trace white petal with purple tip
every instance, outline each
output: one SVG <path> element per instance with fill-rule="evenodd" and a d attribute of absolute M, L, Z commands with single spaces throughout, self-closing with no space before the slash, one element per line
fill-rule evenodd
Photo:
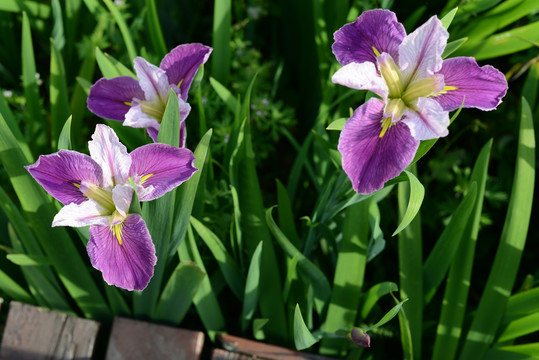
<path fill-rule="evenodd" d="M 96 202 L 90 199 L 79 204 L 72 203 L 63 207 L 54 218 L 52 226 L 61 226 L 82 227 L 94 225 L 109 225 L 109 214 L 108 210 L 101 206 Z"/>
<path fill-rule="evenodd" d="M 416 110 L 407 110 L 404 115 L 401 121 L 408 125 L 409 128 L 413 137 L 418 140 L 425 140 L 438 138 L 447 136 L 449 123 L 450 122 L 448 112 L 443 110 L 440 104 L 434 100 L 429 98 L 419 98 L 416 106 Z"/>
<path fill-rule="evenodd" d="M 428 21 L 406 37 L 404 39 L 399 47 L 399 58 L 398 63 L 402 71 L 404 82 L 408 83 L 415 79 L 429 77 L 441 69 L 442 65 L 442 60 L 441 56 L 447 43 L 447 39 L 449 35 L 437 17 L 433 16 Z"/>
<path fill-rule="evenodd" d="M 168 78 L 164 70 L 148 62 L 144 58 L 138 57 L 134 59 L 134 66 L 139 82 L 140 86 L 144 92 L 146 101 L 155 102 L 159 102 L 164 105 L 164 103 L 168 97 L 171 86 L 169 83 Z"/>
<path fill-rule="evenodd" d="M 383 78 L 378 75 L 375 64 L 370 62 L 357 63 L 352 62 L 339 69 L 332 77 L 332 82 L 338 84 L 349 87 L 350 88 L 362 90 L 369 90 L 383 97 L 386 97 L 388 91 L 387 86 Z"/>

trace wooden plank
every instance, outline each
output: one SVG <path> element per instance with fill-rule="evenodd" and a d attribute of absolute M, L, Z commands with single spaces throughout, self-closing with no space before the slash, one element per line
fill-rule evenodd
<path fill-rule="evenodd" d="M 47 359 L 65 359 L 90 360 L 92 356 L 99 326 L 97 322 L 90 320 L 78 318 L 41 308 L 12 301 L 10 306 L 0 350 L 0 356 L 6 360 L 14 359 L 21 360 L 30 359 L 34 360 Z"/>
<path fill-rule="evenodd" d="M 243 358 L 230 357 L 216 358 L 217 359 L 243 359 L 249 359 L 254 358 L 258 359 L 279 360 L 329 360 L 334 358 L 295 351 L 285 348 L 256 341 L 246 339 L 226 334 L 221 334 L 219 337 L 224 348 L 229 351 L 239 353 L 245 355 L 252 355 L 251 357 Z"/>
<path fill-rule="evenodd" d="M 254 358 L 253 356 L 232 352 L 226 350 L 220 349 L 214 349 L 212 353 L 212 356 L 211 360 L 250 360 Z"/>
<path fill-rule="evenodd" d="M 112 328 L 106 355 L 106 360 L 139 360 L 156 359 L 165 360 L 169 359 L 190 360 L 194 360 L 199 359 L 202 349 L 204 341 L 204 334 L 201 332 L 182 329 L 124 318 L 115 317 Z"/>

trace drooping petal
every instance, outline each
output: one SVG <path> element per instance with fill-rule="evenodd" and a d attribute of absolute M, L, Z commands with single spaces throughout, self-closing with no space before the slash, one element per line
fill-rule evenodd
<path fill-rule="evenodd" d="M 128 76 L 122 76 L 109 79 L 101 78 L 90 88 L 90 92 L 87 101 L 87 106 L 89 110 L 100 117 L 113 120 L 123 121 L 125 116 L 129 109 L 134 98 L 140 99 L 144 99 L 144 93 L 136 80 Z"/>
<path fill-rule="evenodd" d="M 143 187 L 154 186 L 154 192 L 138 197 L 142 201 L 148 201 L 158 198 L 190 178 L 197 169 L 194 166 L 194 155 L 190 150 L 183 148 L 177 148 L 169 145 L 157 143 L 142 146 L 130 153 L 133 162 L 130 171 L 130 176 L 136 179 L 139 179 Z"/>
<path fill-rule="evenodd" d="M 335 41 L 332 47 L 333 52 L 341 65 L 345 65 L 354 62 L 360 63 L 365 62 L 369 62 L 376 63 L 376 56 L 384 52 L 389 53 L 396 61 L 398 58 L 398 48 L 406 35 L 403 25 L 397 21 L 396 15 L 392 11 L 377 9 L 363 12 L 354 22 L 345 25 L 334 33 L 334 37 Z"/>
<path fill-rule="evenodd" d="M 164 57 L 160 64 L 160 68 L 165 70 L 170 84 L 174 84 L 178 86 L 183 100 L 187 100 L 189 88 L 196 73 L 199 67 L 207 61 L 213 49 L 210 47 L 196 43 L 191 44 L 184 44 L 176 47 Z"/>
<path fill-rule="evenodd" d="M 47 192 L 60 202 L 65 205 L 72 203 L 79 204 L 87 200 L 87 199 L 80 190 L 80 183 L 84 180 L 97 185 L 101 183 L 102 175 L 102 171 L 99 166 L 90 156 L 73 151 L 67 150 L 60 150 L 59 152 L 48 155 L 41 155 L 35 163 L 31 165 L 25 166 L 32 176 Z"/>
<path fill-rule="evenodd" d="M 381 138 L 383 112 L 384 104 L 380 99 L 372 98 L 358 108 L 346 123 L 341 133 L 338 148 L 342 155 L 342 162 L 343 168 L 351 180 L 354 190 L 361 194 L 368 194 L 382 188 L 385 182 L 399 175 L 411 162 L 417 149 L 419 142 L 412 137 L 408 128 L 404 123 L 398 122 L 392 125 Z"/>
<path fill-rule="evenodd" d="M 131 184 L 121 184 L 115 186 L 112 190 L 112 198 L 116 209 L 123 217 L 127 216 L 128 211 L 130 207 L 132 199 L 133 191 Z"/>
<path fill-rule="evenodd" d="M 399 48 L 399 58 L 398 63 L 401 69 L 405 84 L 414 80 L 429 77 L 440 70 L 442 66 L 442 60 L 441 56 L 445 48 L 449 34 L 437 17 L 433 15 L 426 23 L 422 25 L 413 32 L 404 38 Z"/>
<path fill-rule="evenodd" d="M 105 188 L 111 188 L 116 184 L 122 184 L 126 182 L 128 178 L 129 169 L 131 165 L 131 159 L 127 152 L 126 148 L 119 140 L 115 132 L 109 127 L 102 124 L 98 124 L 92 137 L 92 140 L 88 143 L 90 154 L 93 160 L 99 164 L 103 171 L 103 179 L 102 186 Z"/>
<path fill-rule="evenodd" d="M 134 59 L 134 67 L 139 80 L 139 84 L 145 95 L 145 100 L 154 103 L 159 103 L 164 110 L 171 86 L 164 70 L 148 62 L 143 57 L 138 57 Z"/>
<path fill-rule="evenodd" d="M 62 226 L 81 227 L 95 225 L 109 225 L 110 212 L 96 202 L 88 198 L 87 200 L 79 204 L 72 203 L 63 207 L 57 214 L 53 220 L 52 226 Z"/>
<path fill-rule="evenodd" d="M 369 90 L 383 97 L 387 97 L 388 89 L 384 80 L 377 72 L 375 64 L 370 62 L 359 63 L 353 62 L 344 66 L 335 72 L 335 73 L 332 77 L 332 82 L 355 89 L 364 90 Z"/>
<path fill-rule="evenodd" d="M 160 125 L 157 119 L 148 115 L 142 111 L 141 105 L 138 103 L 134 103 L 125 116 L 125 121 L 122 125 L 137 128 L 146 128 L 150 129 L 151 128 L 156 129 L 156 132 L 158 132 Z"/>
<path fill-rule="evenodd" d="M 129 290 L 142 290 L 146 287 L 153 275 L 154 267 L 156 263 L 155 249 L 144 221 L 138 214 L 130 214 L 117 228 L 108 226 L 91 226 L 90 231 L 90 239 L 87 246 L 87 250 L 92 266 L 102 272 L 104 280 L 110 285 L 114 285 Z M 120 239 L 115 236 L 119 233 Z"/>
<path fill-rule="evenodd" d="M 427 140 L 447 136 L 449 123 L 449 115 L 447 111 L 444 111 L 440 104 L 434 100 L 429 98 L 419 98 L 416 106 L 416 110 L 406 110 L 401 121 L 408 125 L 412 136 L 417 140 Z"/>
<path fill-rule="evenodd" d="M 444 60 L 440 72 L 444 76 L 444 80 L 446 88 L 441 95 L 434 97 L 442 106 L 444 110 L 451 111 L 459 108 L 465 96 L 464 107 L 474 107 L 483 110 L 493 110 L 500 104 L 507 91 L 508 86 L 505 78 L 503 74 L 495 68 L 489 65 L 479 67 L 475 59 L 471 57 L 458 57 Z"/>

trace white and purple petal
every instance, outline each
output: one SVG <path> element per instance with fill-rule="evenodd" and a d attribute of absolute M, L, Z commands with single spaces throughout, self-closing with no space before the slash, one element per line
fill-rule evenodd
<path fill-rule="evenodd" d="M 338 149 L 342 155 L 342 162 L 343 168 L 351 180 L 354 190 L 361 194 L 369 194 L 382 188 L 385 182 L 399 175 L 412 161 L 419 144 L 417 140 L 412 137 L 408 128 L 404 123 L 400 122 L 395 123 L 387 130 L 385 134 L 381 137 L 384 102 L 375 98 L 371 98 L 363 105 L 358 108 L 344 126 L 339 141 Z"/>
<path fill-rule="evenodd" d="M 69 150 L 60 150 L 59 152 L 48 155 L 41 155 L 34 164 L 25 167 L 36 181 L 51 195 L 60 202 L 65 205 L 72 203 L 79 204 L 88 200 L 80 190 L 80 184 L 83 180 L 97 185 L 101 184 L 102 174 L 102 170 L 99 166 L 90 156 Z"/>
<path fill-rule="evenodd" d="M 377 54 L 375 50 L 380 54 L 383 52 L 389 53 L 395 60 L 398 60 L 398 48 L 406 35 L 403 25 L 397 21 L 396 15 L 392 12 L 388 10 L 377 9 L 363 12 L 354 22 L 345 25 L 334 33 L 334 37 L 335 41 L 332 47 L 333 52 L 341 65 L 345 65 L 354 62 L 360 63 L 365 62 L 370 62 L 375 63 Z"/>
<path fill-rule="evenodd" d="M 87 250 L 92 266 L 102 272 L 104 280 L 109 284 L 129 290 L 142 290 L 146 287 L 153 275 L 155 265 L 157 260 L 154 246 L 144 221 L 138 214 L 131 214 L 118 226 L 122 228 L 116 232 L 112 226 L 91 226 L 90 231 L 90 239 L 87 246 Z M 116 233 L 120 233 L 120 240 L 116 238 Z"/>
<path fill-rule="evenodd" d="M 414 110 L 408 109 L 404 114 L 401 121 L 408 125 L 412 136 L 417 140 L 425 140 L 438 138 L 448 136 L 448 128 L 450 121 L 448 112 L 443 110 L 442 106 L 434 100 L 430 98 L 419 98 Z"/>
<path fill-rule="evenodd" d="M 463 98 L 465 97 L 464 104 L 465 108 L 474 107 L 483 110 L 493 110 L 500 104 L 507 91 L 508 86 L 504 75 L 497 69 L 489 65 L 479 67 L 475 59 L 471 57 L 458 57 L 444 60 L 440 72 L 444 77 L 445 86 L 450 88 L 444 93 L 433 98 L 442 105 L 444 110 L 449 111 L 457 109 L 461 106 Z"/>
<path fill-rule="evenodd" d="M 449 34 L 437 17 L 433 16 L 429 20 L 403 39 L 402 43 L 399 47 L 399 56 L 398 63 L 402 71 L 404 83 L 409 83 L 414 80 L 429 77 L 440 70 L 442 66 L 442 60 L 441 56 L 445 48 Z"/>
<path fill-rule="evenodd" d="M 127 182 L 131 160 L 126 148 L 119 140 L 115 132 L 109 127 L 102 124 L 98 124 L 92 136 L 92 141 L 88 142 L 90 154 L 92 158 L 101 168 L 103 172 L 103 176 L 102 187 L 107 188 L 111 188 L 116 184 L 122 184 Z"/>
<path fill-rule="evenodd" d="M 117 185 L 112 189 L 112 199 L 116 209 L 120 215 L 124 217 L 128 215 L 127 214 L 131 204 L 133 192 L 133 188 L 130 183 Z"/>
<path fill-rule="evenodd" d="M 160 104 L 164 110 L 171 86 L 164 70 L 150 63 L 141 57 L 134 58 L 134 66 L 136 74 L 139 80 L 139 84 L 143 91 L 145 96 L 145 100 L 153 103 Z"/>
<path fill-rule="evenodd" d="M 110 79 L 101 78 L 90 88 L 90 92 L 87 101 L 87 106 L 90 111 L 99 116 L 107 119 L 123 121 L 125 116 L 129 109 L 134 98 L 140 99 L 144 99 L 144 93 L 139 85 L 138 81 L 128 76 L 121 76 Z"/>
<path fill-rule="evenodd" d="M 88 199 L 80 204 L 72 203 L 63 207 L 53 219 L 52 226 L 61 226 L 82 227 L 94 225 L 109 225 L 110 215 L 109 211 L 100 205 L 95 200 Z"/>
<path fill-rule="evenodd" d="M 384 80 L 378 73 L 375 64 L 370 62 L 359 63 L 353 62 L 344 66 L 337 71 L 335 73 L 332 77 L 332 82 L 338 84 L 351 88 L 361 90 L 369 90 L 379 95 L 384 98 L 387 97 L 388 89 Z"/>
<path fill-rule="evenodd" d="M 156 135 L 159 130 L 160 124 L 158 119 L 154 118 L 142 111 L 141 104 L 136 101 L 129 110 L 125 116 L 125 120 L 123 125 L 135 128 L 147 128 L 148 130 L 151 128 L 155 129 Z M 151 138 L 155 141 L 155 139 Z"/>
<path fill-rule="evenodd" d="M 138 197 L 142 201 L 149 201 L 160 197 L 190 178 L 197 170 L 194 166 L 194 155 L 190 150 L 159 143 L 155 143 L 142 146 L 130 153 L 132 159 L 132 163 L 130 171 L 130 176 L 140 181 L 143 187 L 153 186 L 155 191 Z"/>
<path fill-rule="evenodd" d="M 161 62 L 160 67 L 161 69 L 165 70 L 170 84 L 174 84 L 178 86 L 183 100 L 186 101 L 188 96 L 188 91 L 195 75 L 198 69 L 202 64 L 206 63 L 213 49 L 210 47 L 196 43 L 191 44 L 185 44 L 177 46 L 165 56 Z"/>

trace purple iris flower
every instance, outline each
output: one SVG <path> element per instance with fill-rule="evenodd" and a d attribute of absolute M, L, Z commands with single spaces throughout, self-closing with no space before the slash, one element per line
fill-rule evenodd
<path fill-rule="evenodd" d="M 90 156 L 75 151 L 61 150 L 53 154 L 40 156 L 36 163 L 25 167 L 39 184 L 52 196 L 65 205 L 54 218 L 52 226 L 90 227 L 90 238 L 86 248 L 92 265 L 102 272 L 104 280 L 109 284 L 129 290 L 143 290 L 151 279 L 156 261 L 155 249 L 150 235 L 142 217 L 136 213 L 129 213 L 134 191 L 129 179 L 133 179 L 136 185 L 138 198 L 142 201 L 149 201 L 160 197 L 191 177 L 196 170 L 194 166 L 194 155 L 190 150 L 159 143 L 154 143 L 142 146 L 129 153 L 111 128 L 104 125 L 97 125 L 89 145 Z"/>
<path fill-rule="evenodd" d="M 369 90 L 377 94 L 380 98 L 372 98 L 357 109 L 346 123 L 340 137 L 338 148 L 342 155 L 343 168 L 351 180 L 354 190 L 362 194 L 368 194 L 380 189 L 386 181 L 397 176 L 411 163 L 421 140 L 443 137 L 448 134 L 449 117 L 448 112 L 459 108 L 464 100 L 464 107 L 474 107 L 483 110 L 493 110 L 499 105 L 507 90 L 507 83 L 503 74 L 492 66 L 479 67 L 473 57 L 459 57 L 441 60 L 449 35 L 435 15 L 408 36 L 394 13 L 387 10 L 373 10 L 364 12 L 355 22 L 345 25 L 334 34 L 333 52 L 342 67 L 331 77 L 334 83 L 356 89 Z"/>
<path fill-rule="evenodd" d="M 151 138 L 156 141 L 164 111 L 167 103 L 171 87 L 178 97 L 180 116 L 180 146 L 183 147 L 185 143 L 185 119 L 190 111 L 190 106 L 187 102 L 188 91 L 199 67 L 207 61 L 212 51 L 211 47 L 196 43 L 177 46 L 163 58 L 159 67 L 153 65 L 140 57 L 134 58 L 134 67 L 138 80 L 128 76 L 122 76 L 109 79 L 101 78 L 91 87 L 87 102 L 88 109 L 102 118 L 123 121 L 125 126 L 140 128 L 146 128 Z"/>

